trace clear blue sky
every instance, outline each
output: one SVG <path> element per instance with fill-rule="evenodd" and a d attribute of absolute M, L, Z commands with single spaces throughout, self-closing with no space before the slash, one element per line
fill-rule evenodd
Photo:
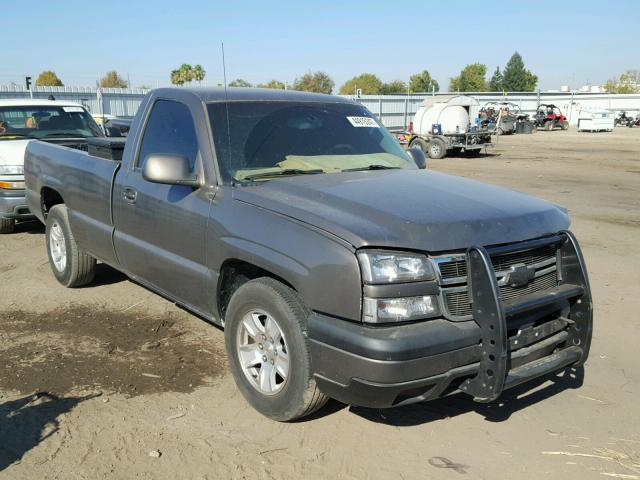
<path fill-rule="evenodd" d="M 362 72 L 373 72 L 383 80 L 406 79 L 412 74 L 427 68 L 444 89 L 467 63 L 480 62 L 488 65 L 488 77 L 498 65 L 502 67 L 516 49 L 521 53 L 527 67 L 539 76 L 541 89 L 554 89 L 565 83 L 577 87 L 587 83 L 600 83 L 629 69 L 640 69 L 639 27 L 640 23 L 640 0 L 524 1 L 387 2 L 379 1 L 245 1 L 225 2 L 184 0 L 145 2 L 110 0 L 101 1 L 21 2 L 6 0 L 0 9 L 0 85 L 14 81 L 22 84 L 24 75 L 36 76 L 43 69 L 54 69 L 66 85 L 92 85 L 106 70 L 115 69 L 130 79 L 133 86 L 169 84 L 169 72 L 183 63 L 202 64 L 207 72 L 206 84 L 215 84 L 222 81 L 220 42 L 225 41 L 228 79 L 242 78 L 254 83 L 274 78 L 290 82 L 308 70 L 326 70 L 337 85 Z"/>

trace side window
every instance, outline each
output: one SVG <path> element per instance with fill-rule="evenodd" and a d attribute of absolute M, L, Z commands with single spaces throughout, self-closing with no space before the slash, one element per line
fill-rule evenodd
<path fill-rule="evenodd" d="M 193 171 L 198 151 L 198 145 L 194 121 L 187 106 L 178 102 L 166 100 L 158 100 L 153 107 L 144 132 L 136 166 L 142 169 L 145 159 L 151 154 L 173 154 L 186 156 L 189 160 L 191 170 Z"/>

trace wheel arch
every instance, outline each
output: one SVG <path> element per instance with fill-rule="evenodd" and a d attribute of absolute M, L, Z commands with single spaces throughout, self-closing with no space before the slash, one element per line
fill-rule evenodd
<path fill-rule="evenodd" d="M 238 258 L 231 258 L 224 261 L 221 266 L 216 290 L 217 310 L 220 320 L 224 319 L 228 305 L 233 293 L 244 284 L 249 281 L 257 278 L 266 277 L 271 278 L 282 283 L 297 292 L 298 291 L 292 283 L 286 279 L 270 270 L 262 267 L 252 262 Z"/>
<path fill-rule="evenodd" d="M 41 189 L 40 194 L 40 203 L 42 215 L 46 219 L 48 213 L 53 206 L 60 204 L 66 204 L 62 196 L 56 189 L 46 186 Z"/>

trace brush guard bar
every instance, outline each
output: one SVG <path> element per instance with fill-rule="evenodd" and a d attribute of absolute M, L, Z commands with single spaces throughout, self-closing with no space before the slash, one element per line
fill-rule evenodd
<path fill-rule="evenodd" d="M 549 239 L 549 244 L 560 244 L 560 284 L 557 288 L 540 292 L 506 303 L 501 300 L 500 293 L 491 259 L 491 252 L 496 251 L 504 252 L 504 248 L 488 249 L 481 247 L 472 247 L 467 250 L 466 257 L 469 289 L 474 319 L 481 329 L 481 358 L 477 375 L 461 384 L 460 390 L 473 396 L 475 401 L 486 403 L 497 399 L 504 389 L 512 387 L 537 377 L 558 371 L 570 365 L 577 366 L 584 364 L 588 355 L 592 332 L 592 298 L 584 260 L 577 241 L 571 232 L 564 231 Z M 507 318 L 516 315 L 555 303 L 562 300 L 570 300 L 570 311 L 567 317 L 559 319 L 569 327 L 565 347 L 549 355 L 510 370 L 510 342 L 508 336 Z M 527 250 L 526 243 L 515 246 L 513 251 Z M 534 241 L 538 246 L 541 241 Z"/>

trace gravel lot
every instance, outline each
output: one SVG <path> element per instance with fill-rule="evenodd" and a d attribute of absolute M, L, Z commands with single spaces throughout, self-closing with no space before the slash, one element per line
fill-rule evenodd
<path fill-rule="evenodd" d="M 495 404 L 481 405 L 462 395 L 393 410 L 351 408 L 333 401 L 310 420 L 282 425 L 261 417 L 244 402 L 227 370 L 222 332 L 103 266 L 92 286 L 70 291 L 57 284 L 47 263 L 43 230 L 37 223 L 23 224 L 15 234 L 0 237 L 0 479 L 117 479 L 328 478 L 352 479 L 525 478 L 640 478 L 640 382 L 638 346 L 640 286 L 640 129 L 621 128 L 612 133 L 545 132 L 501 138 L 497 147 L 478 159 L 448 158 L 428 163 L 431 169 L 465 176 L 526 192 L 568 207 L 589 268 L 595 304 L 595 328 L 591 355 L 584 369 L 509 391 Z"/>

